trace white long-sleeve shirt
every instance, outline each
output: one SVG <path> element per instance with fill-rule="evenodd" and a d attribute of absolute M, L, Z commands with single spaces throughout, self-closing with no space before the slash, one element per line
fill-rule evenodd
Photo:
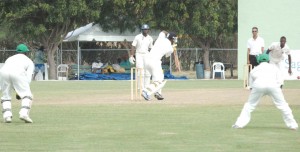
<path fill-rule="evenodd" d="M 167 39 L 165 33 L 163 32 L 162 31 L 159 35 L 158 39 L 155 41 L 154 45 L 149 54 L 150 57 L 157 60 L 161 60 L 164 55 L 170 55 L 174 50 L 170 40 Z"/>
<path fill-rule="evenodd" d="M 290 55 L 290 50 L 287 44 L 284 44 L 286 45 L 282 48 L 281 49 L 280 42 L 273 42 L 269 47 L 268 49 L 272 51 L 269 53 L 270 61 L 274 63 L 278 63 L 282 61 L 284 59 L 284 55 L 282 54 Z"/>
<path fill-rule="evenodd" d="M 256 88 L 275 87 L 280 87 L 280 81 L 282 80 L 282 76 L 280 71 L 274 64 L 270 64 L 266 62 L 262 62 L 250 72 L 249 84 L 251 88 Z"/>
<path fill-rule="evenodd" d="M 33 61 L 26 56 L 27 55 L 21 54 L 17 54 L 8 58 L 5 62 L 2 68 L 1 69 L 2 72 L 7 74 L 22 75 L 27 77 L 28 82 L 31 82 L 32 76 L 34 69 L 34 65 Z"/>

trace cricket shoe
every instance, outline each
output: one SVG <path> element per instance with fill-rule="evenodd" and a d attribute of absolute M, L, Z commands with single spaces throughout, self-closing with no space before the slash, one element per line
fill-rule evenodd
<path fill-rule="evenodd" d="M 4 122 L 7 123 L 11 123 L 12 122 L 12 118 L 13 117 L 9 116 L 5 118 L 4 117 Z"/>
<path fill-rule="evenodd" d="M 237 125 L 232 125 L 232 128 L 237 129 L 241 129 L 243 128 Z"/>
<path fill-rule="evenodd" d="M 289 129 L 294 130 L 296 130 L 297 132 L 298 128 L 298 124 L 297 126 L 293 126 L 289 127 Z"/>
<path fill-rule="evenodd" d="M 290 127 L 289 129 L 297 131 L 298 129 L 298 127 Z"/>
<path fill-rule="evenodd" d="M 164 98 L 160 93 L 156 92 L 154 96 L 157 100 L 163 100 Z"/>
<path fill-rule="evenodd" d="M 141 95 L 143 95 L 141 96 L 145 98 L 144 99 L 148 101 L 151 100 L 150 97 L 145 90 L 143 90 Z"/>
<path fill-rule="evenodd" d="M 29 116 L 27 115 L 20 115 L 20 117 L 19 118 L 24 121 L 26 122 L 24 123 L 33 123 L 33 122 Z"/>

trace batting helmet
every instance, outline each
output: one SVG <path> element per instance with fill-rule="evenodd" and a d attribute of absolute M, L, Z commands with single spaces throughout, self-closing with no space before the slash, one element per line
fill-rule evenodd
<path fill-rule="evenodd" d="M 178 36 L 175 34 L 177 33 L 171 32 L 167 34 L 167 38 L 170 39 L 174 39 Z"/>
<path fill-rule="evenodd" d="M 150 29 L 149 25 L 145 24 L 143 24 L 141 28 L 143 30 L 149 30 Z"/>
<path fill-rule="evenodd" d="M 269 62 L 269 55 L 267 54 L 260 54 L 257 58 L 257 62 L 259 63 L 264 62 Z"/>
<path fill-rule="evenodd" d="M 26 45 L 24 44 L 19 44 L 16 49 L 17 52 L 22 53 L 29 52 L 30 51 Z"/>

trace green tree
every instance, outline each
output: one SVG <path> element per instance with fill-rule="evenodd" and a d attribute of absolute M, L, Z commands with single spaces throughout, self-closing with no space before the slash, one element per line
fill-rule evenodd
<path fill-rule="evenodd" d="M 215 44 L 217 40 L 228 35 L 232 35 L 237 29 L 237 0 L 174 0 L 170 1 L 166 0 L 74 0 L 26 0 L 5 0 L 0 2 L 1 11 L 0 12 L 1 23 L 6 23 L 11 30 L 11 34 L 15 34 L 18 38 L 24 42 L 30 40 L 40 42 L 47 47 L 48 62 L 50 66 L 50 79 L 55 78 L 55 65 L 54 58 L 57 47 L 67 33 L 77 27 L 94 21 L 100 24 L 105 31 L 118 29 L 122 32 L 128 29 L 133 30 L 145 23 L 149 24 L 152 29 L 158 29 L 177 32 L 183 38 L 187 37 L 192 40 L 195 46 L 201 47 L 204 51 L 203 61 L 204 59 L 205 69 L 209 70 L 209 57 L 210 47 Z"/>
<path fill-rule="evenodd" d="M 204 50 L 204 54 L 203 58 L 206 70 L 210 70 L 209 58 L 209 54 L 211 45 L 214 44 L 218 37 L 234 33 L 236 29 L 237 19 L 237 0 L 188 0 L 184 1 L 180 0 L 175 0 L 173 1 L 159 1 L 155 10 L 155 17 L 157 21 L 157 26 L 166 29 L 174 30 L 179 32 L 183 37 L 187 37 L 191 38 L 195 45 L 203 49 Z"/>
<path fill-rule="evenodd" d="M 101 13 L 102 17 L 99 18 L 99 24 L 102 25 L 105 30 L 121 29 L 121 32 L 127 29 L 133 29 L 144 23 L 149 24 L 152 29 L 159 29 L 177 32 L 183 38 L 189 38 L 193 41 L 195 46 L 200 47 L 204 50 L 204 54 L 203 58 L 206 70 L 210 70 L 209 59 L 210 47 L 221 37 L 226 37 L 226 35 L 232 35 L 237 29 L 237 0 L 174 0 L 170 1 L 164 0 L 159 1 L 153 0 L 150 1 L 134 0 L 129 1 L 125 0 L 114 0 L 104 3 Z"/>
<path fill-rule="evenodd" d="M 96 21 L 100 24 L 104 31 L 107 31 L 117 29 L 121 32 L 126 31 L 124 30 L 129 30 L 133 31 L 140 27 L 141 25 L 146 23 L 150 25 L 151 25 L 151 29 L 156 23 L 154 19 L 153 8 L 153 6 L 157 4 L 156 0 L 146 0 L 148 1 L 142 0 L 111 0 L 109 1 L 104 1 L 103 7 L 101 9 L 101 14 L 100 19 Z"/>
<path fill-rule="evenodd" d="M 11 34 L 15 35 L 16 39 L 20 42 L 26 43 L 29 45 L 33 42 L 39 42 L 46 47 L 47 51 L 47 58 L 50 69 L 49 74 L 51 79 L 56 79 L 56 74 L 55 55 L 59 45 L 68 32 L 74 29 L 79 26 L 95 21 L 99 17 L 100 13 L 100 9 L 103 3 L 103 0 L 2 0 L 0 2 L 0 6 L 2 9 L 0 12 L 0 24 L 6 23 L 9 28 Z"/>

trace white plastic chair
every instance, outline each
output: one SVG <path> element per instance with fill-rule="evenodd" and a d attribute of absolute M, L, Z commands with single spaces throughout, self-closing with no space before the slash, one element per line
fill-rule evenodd
<path fill-rule="evenodd" d="M 219 62 L 214 62 L 212 68 L 213 79 L 215 79 L 215 75 L 217 72 L 221 74 L 221 78 L 225 79 L 225 67 L 223 63 Z"/>
<path fill-rule="evenodd" d="M 57 71 L 57 79 L 60 80 L 68 80 L 68 70 L 69 68 L 67 64 L 60 64 L 59 66 L 58 64 Z"/>

